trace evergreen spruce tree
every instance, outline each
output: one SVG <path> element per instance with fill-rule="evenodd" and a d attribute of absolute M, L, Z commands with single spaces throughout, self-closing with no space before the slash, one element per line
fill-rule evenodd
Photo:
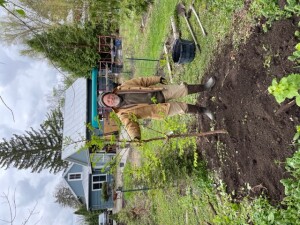
<path fill-rule="evenodd" d="M 11 166 L 20 169 L 31 169 L 31 172 L 40 172 L 44 169 L 48 169 L 51 173 L 56 173 L 64 169 L 68 166 L 68 162 L 61 160 L 63 118 L 60 110 L 56 109 L 47 114 L 47 119 L 40 125 L 39 129 L 36 130 L 32 128 L 23 135 L 14 134 L 10 140 L 3 139 L 0 143 L 0 166 L 6 168 Z"/>
<path fill-rule="evenodd" d="M 56 26 L 49 29 L 45 32 L 36 35 L 31 39 L 26 42 L 29 48 L 28 50 L 23 51 L 23 54 L 33 55 L 34 54 L 42 54 L 57 66 L 63 70 L 68 72 L 76 77 L 82 77 L 84 76 L 89 77 L 93 67 L 97 66 L 100 57 L 98 53 L 98 36 L 101 32 L 100 24 L 97 28 L 91 24 L 86 24 L 81 27 L 77 25 L 70 26 L 66 25 Z"/>
<path fill-rule="evenodd" d="M 85 218 L 84 219 L 85 224 L 92 225 L 98 224 L 99 219 L 99 214 L 103 213 L 106 210 L 97 210 L 89 211 L 87 210 L 85 205 L 81 205 L 78 209 L 78 210 L 73 213 L 77 215 L 81 215 Z"/>

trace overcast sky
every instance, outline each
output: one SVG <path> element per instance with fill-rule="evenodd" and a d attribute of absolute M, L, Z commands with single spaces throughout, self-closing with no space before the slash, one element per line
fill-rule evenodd
<path fill-rule="evenodd" d="M 45 118 L 47 110 L 47 105 L 46 96 L 52 93 L 52 88 L 58 83 L 60 75 L 56 70 L 52 68 L 44 61 L 40 61 L 19 55 L 19 50 L 17 46 L 5 47 L 0 45 L 0 95 L 8 106 L 13 110 L 15 121 L 14 121 L 11 113 L 0 100 L 0 137 L 8 139 L 15 133 L 20 134 L 32 127 L 36 128 Z M 72 210 L 60 207 L 58 204 L 54 203 L 53 192 L 56 186 L 61 180 L 61 174 L 54 175 L 44 171 L 38 174 L 33 174 L 25 170 L 17 170 L 13 168 L 5 170 L 0 168 L 0 195 L 6 194 L 10 193 L 11 198 L 15 189 L 16 191 L 16 204 L 17 212 L 16 219 L 14 224 L 22 224 L 29 212 L 37 204 L 36 210 L 37 214 L 26 224 L 59 225 L 71 225 L 73 219 Z M 0 225 L 7 224 L 1 221 L 9 219 L 9 208 L 3 198 L 1 198 L 0 206 Z"/>

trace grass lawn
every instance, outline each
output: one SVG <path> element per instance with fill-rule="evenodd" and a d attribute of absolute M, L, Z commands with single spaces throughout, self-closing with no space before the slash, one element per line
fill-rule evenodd
<path fill-rule="evenodd" d="M 200 161 L 196 149 L 196 138 L 185 138 L 168 141 L 160 141 L 148 143 L 138 147 L 142 155 L 142 167 L 134 167 L 126 164 L 124 178 L 125 188 L 129 189 L 136 188 L 151 188 L 147 191 L 126 193 L 127 206 L 118 215 L 119 219 L 129 224 L 250 224 L 276 224 L 273 217 L 278 214 L 278 209 L 272 206 L 264 199 L 260 198 L 251 201 L 246 197 L 236 204 L 225 191 L 225 187 L 212 171 L 206 171 L 204 162 Z M 275 1 L 255 0 L 245 6 L 244 1 L 226 0 L 205 0 L 196 2 L 194 6 L 208 35 L 204 37 L 193 14 L 190 20 L 201 48 L 201 52 L 197 52 L 194 61 L 183 66 L 176 66 L 173 74 L 175 82 L 199 83 L 221 46 L 225 43 L 231 42 L 236 48 L 250 36 L 250 27 L 257 22 L 256 18 L 262 15 L 266 15 L 270 22 L 284 15 L 276 5 Z M 145 27 L 141 31 L 141 17 L 132 13 L 130 18 L 124 16 L 120 30 L 123 41 L 123 58 L 137 58 L 160 59 L 163 51 L 163 44 L 171 33 L 170 16 L 174 17 L 183 39 L 193 40 L 182 16 L 178 16 L 176 10 L 177 0 L 156 0 L 147 12 Z M 142 126 L 142 134 L 144 139 L 161 136 L 171 133 L 187 133 L 195 120 L 187 115 L 161 121 L 154 121 Z M 157 67 L 157 62 L 136 61 L 131 63 L 128 59 L 125 63 L 125 69 L 130 70 L 134 63 L 134 77 L 150 76 L 156 73 Z M 195 102 L 195 96 L 184 99 L 189 102 Z M 184 1 L 187 8 L 192 1 Z M 249 188 L 245 184 L 245 189 Z"/>

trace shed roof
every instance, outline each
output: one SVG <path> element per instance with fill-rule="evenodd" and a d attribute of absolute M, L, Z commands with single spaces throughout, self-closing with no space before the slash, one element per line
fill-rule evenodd
<path fill-rule="evenodd" d="M 88 93 L 87 92 L 87 79 L 79 78 L 74 82 L 72 86 L 67 89 L 65 93 L 65 101 L 64 118 L 63 139 L 64 141 L 62 153 L 62 160 L 68 160 L 68 158 L 72 158 L 72 155 L 76 153 L 83 147 L 85 143 L 83 140 L 86 140 L 87 136 L 87 128 L 86 126 L 88 109 L 87 106 Z"/>

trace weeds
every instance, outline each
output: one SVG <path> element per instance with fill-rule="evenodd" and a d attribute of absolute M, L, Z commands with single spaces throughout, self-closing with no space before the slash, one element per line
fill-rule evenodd
<path fill-rule="evenodd" d="M 222 164 L 226 161 L 225 157 L 227 156 L 226 151 L 226 144 L 225 144 L 222 142 L 221 141 L 217 141 L 217 143 L 216 148 L 219 159 Z"/>
<path fill-rule="evenodd" d="M 297 0 L 287 0 L 287 5 L 285 6 L 285 10 L 291 13 L 292 14 L 299 16 L 300 16 L 300 8 L 299 1 Z"/>
<path fill-rule="evenodd" d="M 273 22 L 281 19 L 288 18 L 292 16 L 292 12 L 289 10 L 284 10 L 279 7 L 278 2 L 279 1 L 273 0 L 255 0 L 251 5 L 250 10 L 254 16 L 255 14 L 258 19 L 258 22 L 261 23 L 264 31 L 267 32 L 268 30 L 271 26 Z M 290 5 L 291 8 L 293 8 L 293 5 Z"/>
<path fill-rule="evenodd" d="M 294 98 L 296 99 L 296 103 L 299 107 L 300 105 L 300 96 L 299 92 L 300 86 L 300 74 L 291 74 L 286 77 L 283 77 L 279 82 L 275 79 L 273 79 L 272 84 L 268 89 L 269 93 L 273 95 L 278 103 L 282 103 L 286 98 L 290 99 Z"/>
<path fill-rule="evenodd" d="M 296 126 L 296 132 L 293 138 L 293 142 L 297 145 L 298 144 L 300 144 L 300 126 Z"/>
<path fill-rule="evenodd" d="M 263 67 L 266 68 L 270 68 L 272 59 L 272 55 L 266 55 L 264 58 Z"/>
<path fill-rule="evenodd" d="M 289 56 L 288 59 L 296 63 L 296 64 L 300 64 L 300 42 L 295 46 L 296 51 L 293 52 L 292 56 Z M 296 38 L 300 41 L 300 31 L 298 29 L 295 33 Z M 300 23 L 299 21 L 298 27 L 300 27 Z"/>
<path fill-rule="evenodd" d="M 268 89 L 269 93 L 273 95 L 278 103 L 282 103 L 286 98 L 290 99 L 294 98 L 296 99 L 296 103 L 299 107 L 300 105 L 300 96 L 299 92 L 300 86 L 300 74 L 290 74 L 287 76 L 282 78 L 279 82 L 275 79 L 273 79 L 272 84 Z M 289 56 L 289 60 L 294 61 L 298 64 L 300 64 L 300 43 L 298 43 L 295 47 L 296 51 L 295 52 L 294 51 L 292 56 Z M 300 34 L 297 30 L 295 34 L 298 39 L 300 39 Z"/>
<path fill-rule="evenodd" d="M 280 221 L 282 225 L 283 224 L 296 224 L 299 222 L 300 200 L 299 202 L 300 196 L 300 150 L 298 147 L 298 149 L 293 156 L 293 157 L 287 159 L 286 162 L 286 170 L 290 173 L 292 177 L 290 178 L 281 180 L 281 183 L 284 185 L 285 189 L 285 193 L 286 197 L 284 199 L 282 203 L 283 204 L 285 208 L 279 211 L 278 214 L 278 221 Z M 297 129 L 297 134 L 299 131 L 299 126 Z M 299 138 L 298 141 L 299 143 Z"/>
<path fill-rule="evenodd" d="M 296 51 L 294 51 L 292 56 L 289 57 L 289 60 L 294 61 L 298 64 L 300 64 L 300 43 L 298 43 L 295 47 Z"/>

